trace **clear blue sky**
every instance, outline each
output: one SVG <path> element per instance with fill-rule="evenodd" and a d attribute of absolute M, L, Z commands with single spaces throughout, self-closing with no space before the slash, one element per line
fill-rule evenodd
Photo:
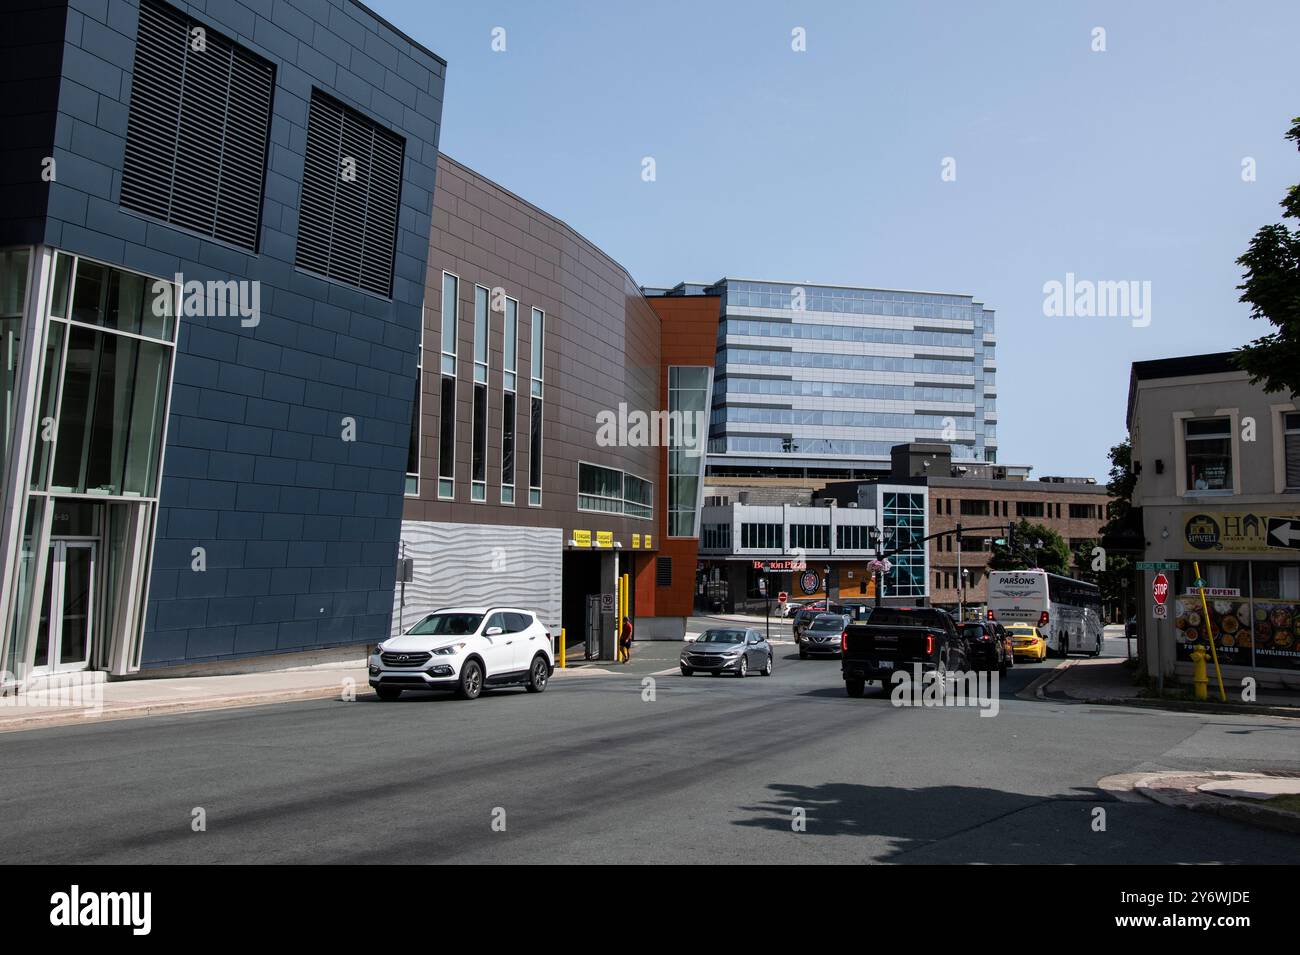
<path fill-rule="evenodd" d="M 1279 202 L 1288 184 L 1300 181 L 1300 156 L 1282 137 L 1300 107 L 1300 3 L 808 2 L 456 2 L 369 0 L 378 12 L 449 61 L 442 131 L 444 151 L 572 225 L 649 286 L 730 276 L 969 293 L 998 313 L 1000 461 L 1034 465 L 1034 474 L 1105 475 L 1107 448 L 1122 437 L 1130 361 L 1230 349 L 1267 331 L 1238 300 L 1238 257 L 1259 225 L 1280 220 Z M 1069 272 L 1082 279 L 1151 281 L 1152 322 L 1143 329 L 1122 318 L 1047 318 L 1042 285 Z M 806 28 L 807 52 L 791 51 L 791 29 Z M 656 158 L 657 182 L 641 181 L 641 159 Z M 506 28 L 506 52 L 491 51 L 491 30 Z M 1092 53 L 1092 29 L 1105 28 L 1107 52 Z M 956 158 L 956 181 L 941 181 L 943 157 Z M 1257 181 L 1242 182 L 1243 157 L 1257 161 Z"/>

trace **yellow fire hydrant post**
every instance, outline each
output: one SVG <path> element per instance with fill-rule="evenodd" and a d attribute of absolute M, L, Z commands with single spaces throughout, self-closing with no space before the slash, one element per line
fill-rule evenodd
<path fill-rule="evenodd" d="M 1194 686 L 1194 696 L 1196 700 L 1201 701 L 1207 700 L 1208 677 L 1206 663 L 1206 655 L 1203 648 L 1198 644 L 1193 647 L 1190 657 L 1193 667 L 1192 681 Z"/>

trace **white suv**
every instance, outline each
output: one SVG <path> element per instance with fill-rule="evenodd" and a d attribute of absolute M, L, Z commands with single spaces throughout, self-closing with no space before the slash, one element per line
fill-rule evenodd
<path fill-rule="evenodd" d="M 523 685 L 531 692 L 543 692 L 554 669 L 550 634 L 531 611 L 502 607 L 443 608 L 425 616 L 403 634 L 380 643 L 371 653 L 368 669 L 370 684 L 382 701 L 396 700 L 404 689 L 452 689 L 465 699 L 476 699 L 485 687 Z"/>

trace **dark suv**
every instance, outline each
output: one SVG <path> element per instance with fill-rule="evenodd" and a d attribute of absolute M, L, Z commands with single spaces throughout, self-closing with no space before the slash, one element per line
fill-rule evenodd
<path fill-rule="evenodd" d="M 990 672 L 996 669 L 1000 675 L 1005 677 L 1009 667 L 1014 666 L 1014 657 L 1009 634 L 1001 625 L 993 621 L 967 622 L 960 626 L 960 631 L 966 642 L 970 665 L 975 669 Z"/>

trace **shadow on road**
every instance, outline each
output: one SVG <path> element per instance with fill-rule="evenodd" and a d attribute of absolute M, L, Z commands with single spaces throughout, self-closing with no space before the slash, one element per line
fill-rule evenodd
<path fill-rule="evenodd" d="M 761 804 L 739 807 L 751 816 L 733 821 L 735 825 L 791 834 L 797 810 L 803 810 L 808 835 L 873 837 L 891 840 L 891 848 L 874 861 L 939 863 L 946 842 L 958 857 L 948 861 L 1000 863 L 1105 863 L 1145 861 L 1171 863 L 1282 861 L 1259 858 L 1259 834 L 1226 820 L 1198 816 L 1196 825 L 1186 825 L 1185 813 L 1154 804 L 1121 803 L 1100 790 L 1085 787 L 1047 798 L 979 787 L 945 786 L 915 789 L 842 783 L 805 784 L 769 784 L 770 798 Z M 1293 853 L 1300 840 L 1283 835 L 1276 846 L 1280 854 Z M 1094 830 L 1095 808 L 1106 809 L 1107 832 Z M 1278 839 L 1280 834 L 1267 834 L 1266 840 Z M 1281 843 L 1293 838 L 1291 847 Z"/>

